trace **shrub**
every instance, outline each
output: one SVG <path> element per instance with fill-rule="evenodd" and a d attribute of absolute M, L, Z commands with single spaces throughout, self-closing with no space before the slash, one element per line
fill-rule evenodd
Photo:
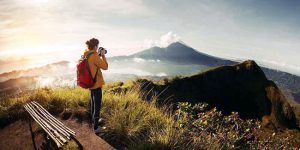
<path fill-rule="evenodd" d="M 178 104 L 178 108 L 176 112 L 177 120 L 179 123 L 180 127 L 185 128 L 189 130 L 188 134 L 184 136 L 190 139 L 193 149 L 272 149 L 276 148 L 285 149 L 293 149 L 300 146 L 293 134 L 285 134 L 279 133 L 278 136 L 273 132 L 264 132 L 261 128 L 261 122 L 258 120 L 249 119 L 247 120 L 242 120 L 237 112 L 232 112 L 232 114 L 225 116 L 219 111 L 215 108 L 208 110 L 208 105 L 205 103 L 200 103 L 193 105 L 187 102 L 183 102 Z M 270 135 L 267 137 L 264 135 Z"/>

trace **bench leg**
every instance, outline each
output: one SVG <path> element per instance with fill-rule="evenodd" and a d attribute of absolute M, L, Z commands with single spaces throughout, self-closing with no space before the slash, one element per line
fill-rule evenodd
<path fill-rule="evenodd" d="M 83 150 L 83 146 L 81 144 L 76 138 L 72 136 L 71 139 L 75 140 L 74 141 L 77 145 L 79 149 L 79 150 Z"/>
<path fill-rule="evenodd" d="M 31 125 L 32 120 L 29 118 L 28 117 L 27 122 L 28 122 L 31 135 L 32 142 L 34 149 L 35 150 L 37 150 L 35 140 L 35 135 L 32 129 L 32 123 Z"/>

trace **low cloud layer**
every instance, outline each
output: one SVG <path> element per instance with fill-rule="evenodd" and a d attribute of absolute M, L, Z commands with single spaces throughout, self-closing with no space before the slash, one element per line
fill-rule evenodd
<path fill-rule="evenodd" d="M 257 62 L 267 67 L 277 70 L 283 70 L 287 72 L 289 72 L 294 74 L 300 76 L 300 66 L 295 65 L 286 63 L 287 62 L 280 62 L 269 60 L 261 60 L 263 61 L 259 61 Z"/>

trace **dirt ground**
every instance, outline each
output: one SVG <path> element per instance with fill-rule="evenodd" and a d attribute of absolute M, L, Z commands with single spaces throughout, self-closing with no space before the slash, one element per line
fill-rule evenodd
<path fill-rule="evenodd" d="M 0 149 L 3 150 L 16 150 L 20 149 L 25 150 L 29 150 L 34 149 L 32 138 L 30 130 L 29 123 L 25 121 L 17 121 L 7 126 L 2 129 L 0 129 Z M 84 122 L 80 123 L 75 120 L 68 119 L 70 120 L 62 120 L 63 123 L 70 128 L 76 132 L 76 138 L 80 143 L 85 150 L 99 150 L 97 149 L 106 150 L 114 150 L 114 148 L 98 136 L 94 134 L 92 128 L 88 123 Z M 42 148 L 42 144 L 45 143 L 44 133 L 41 127 L 39 127 L 33 120 L 32 124 L 32 128 L 35 133 L 36 133 L 35 140 L 35 144 L 37 148 L 38 149 Z"/>

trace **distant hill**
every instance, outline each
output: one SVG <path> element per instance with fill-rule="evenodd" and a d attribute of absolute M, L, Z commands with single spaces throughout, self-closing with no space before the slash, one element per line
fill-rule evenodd
<path fill-rule="evenodd" d="M 23 90 L 28 89 L 34 88 L 36 85 L 37 81 L 35 77 L 21 77 L 14 79 L 10 79 L 6 81 L 2 82 L 0 82 L 0 97 L 5 91 L 5 94 L 9 94 L 18 93 Z"/>
<path fill-rule="evenodd" d="M 294 101 L 298 102 L 300 105 L 300 77 L 296 75 L 291 74 L 289 73 L 262 67 L 262 68 L 268 79 L 273 80 L 282 90 L 286 90 L 292 94 L 294 99 Z"/>
<path fill-rule="evenodd" d="M 32 89 L 37 87 L 46 85 L 47 84 L 60 85 L 67 84 L 64 82 L 72 80 L 74 78 L 70 72 L 70 62 L 66 61 L 61 61 L 59 62 L 53 63 L 38 67 L 28 69 L 20 70 L 16 70 L 9 72 L 7 72 L 0 74 L 0 95 L 5 93 L 6 94 L 14 94 L 24 90 Z"/>
<path fill-rule="evenodd" d="M 16 70 L 9 72 L 7 72 L 0 74 L 0 82 L 5 81 L 10 79 L 14 79 L 22 77 L 28 77 L 44 75 L 54 74 L 58 72 L 61 73 L 61 70 L 66 70 L 66 67 L 67 69 L 70 62 L 66 61 L 61 61 L 59 62 L 49 64 L 39 67 L 32 68 L 24 70 Z"/>

